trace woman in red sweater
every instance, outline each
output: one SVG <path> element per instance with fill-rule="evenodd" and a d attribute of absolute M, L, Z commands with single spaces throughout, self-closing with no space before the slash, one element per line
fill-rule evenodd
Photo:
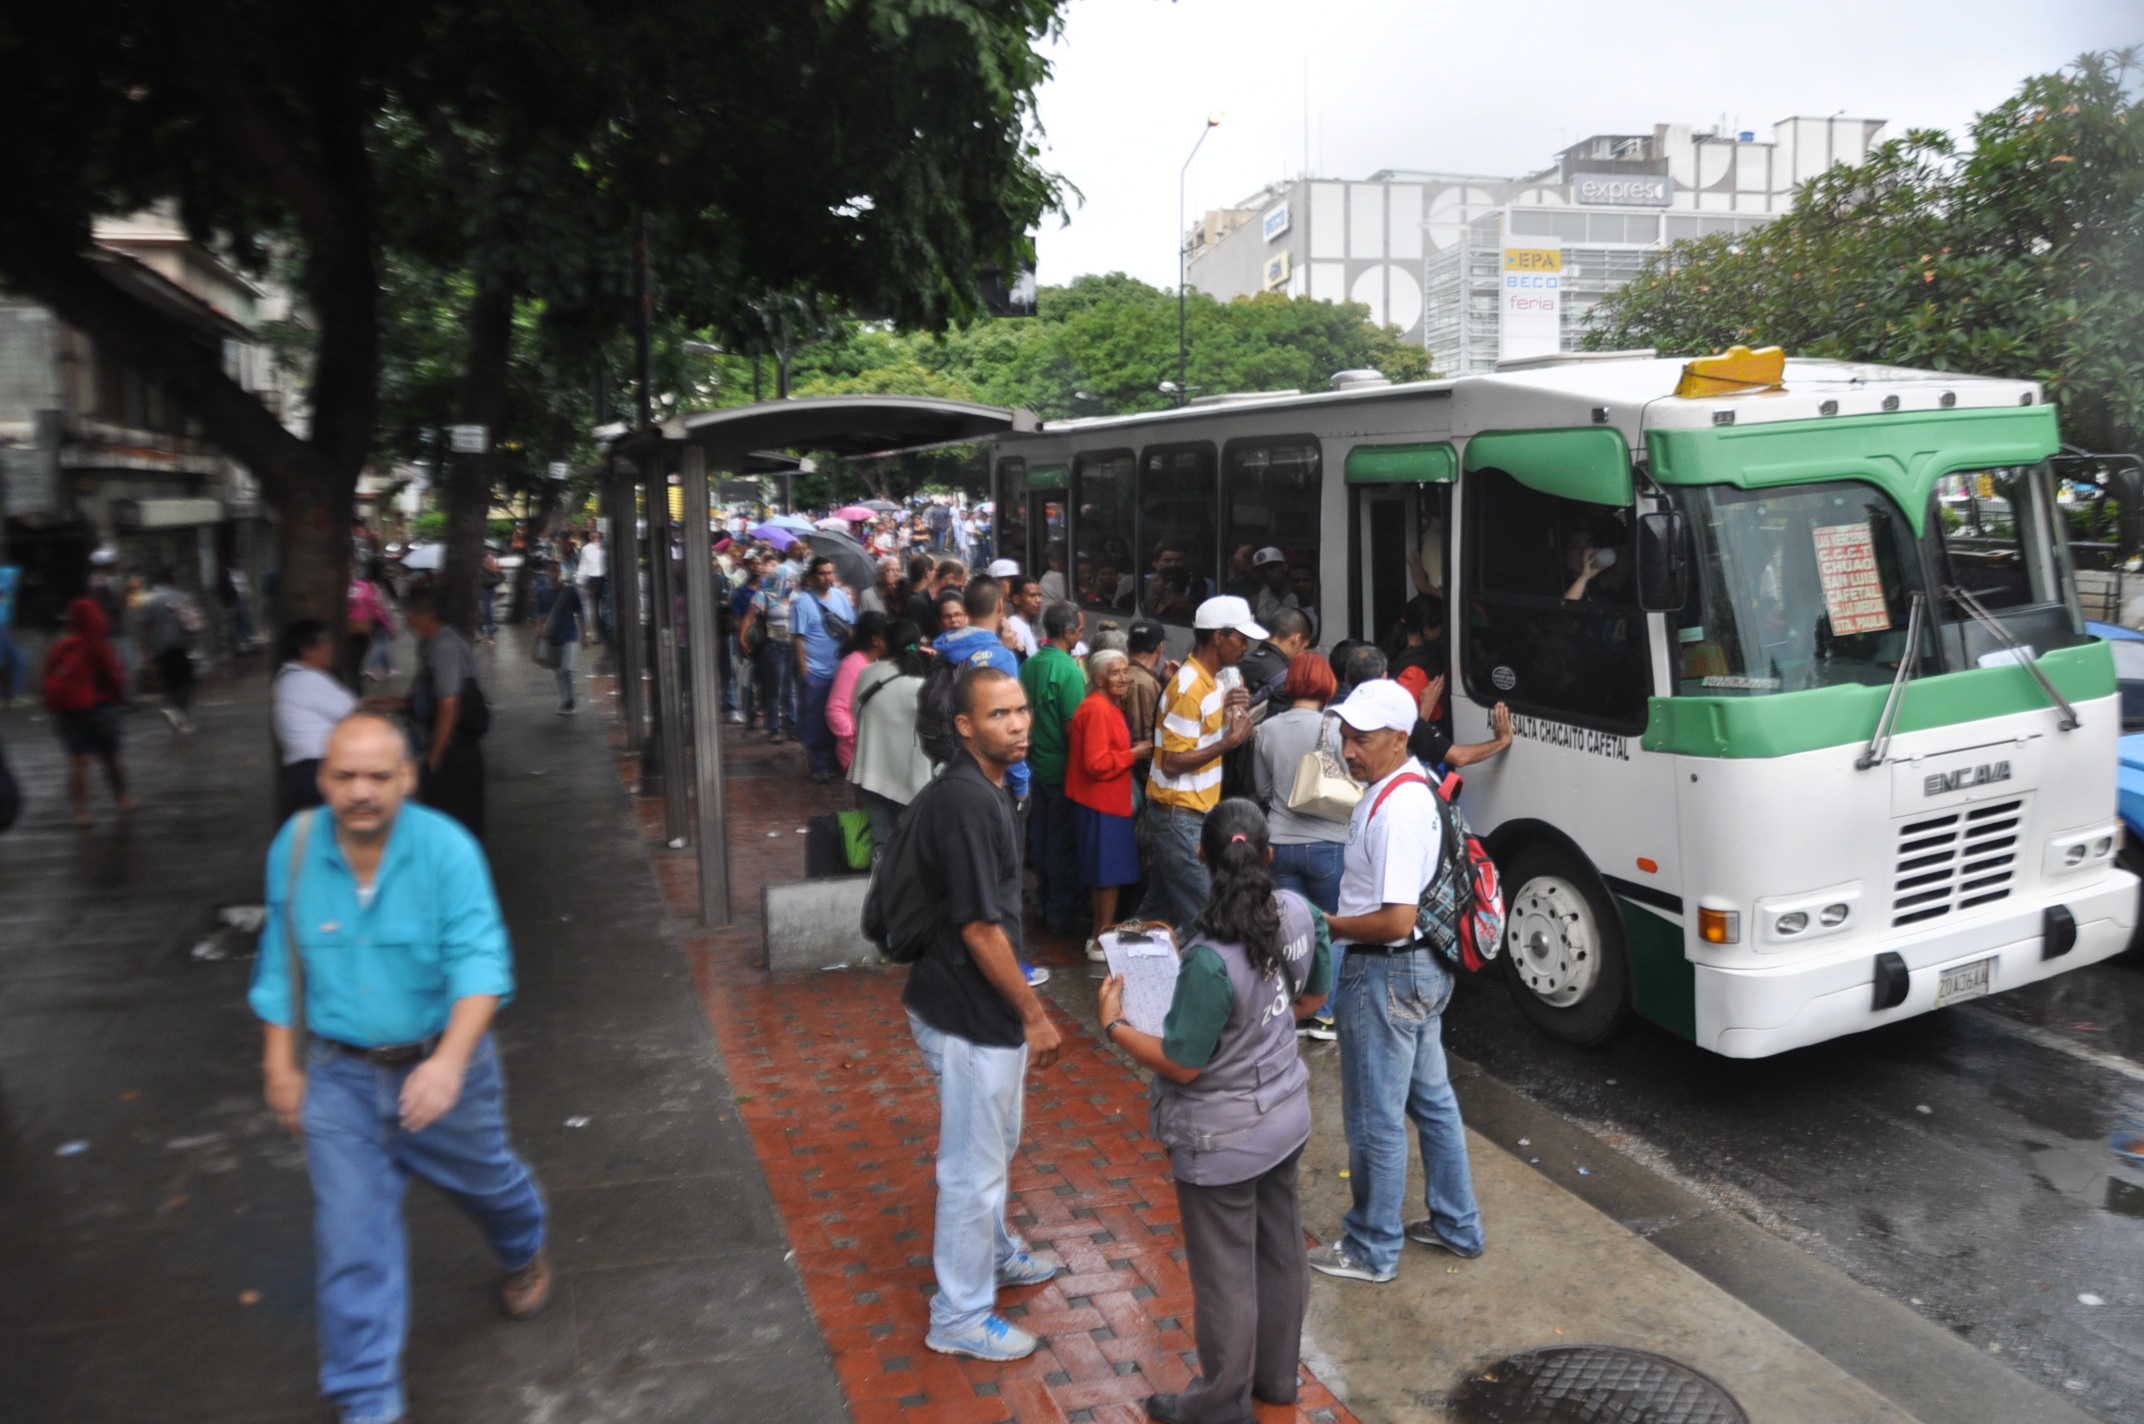
<path fill-rule="evenodd" d="M 1142 877 L 1134 826 L 1132 769 L 1152 755 L 1152 741 L 1132 742 L 1121 706 L 1131 684 L 1128 658 L 1121 650 L 1108 649 L 1095 653 L 1087 663 L 1091 689 L 1070 722 L 1065 790 L 1073 805 L 1081 882 L 1091 890 L 1094 936 L 1114 925 L 1120 887 L 1135 883 Z M 1097 939 L 1090 938 L 1087 949 L 1089 960 L 1103 960 Z"/>

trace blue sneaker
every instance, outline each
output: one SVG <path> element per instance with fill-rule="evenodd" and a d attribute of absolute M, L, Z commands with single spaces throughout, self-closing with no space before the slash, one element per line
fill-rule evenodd
<path fill-rule="evenodd" d="M 1001 1287 L 1021 1287 L 1041 1284 L 1054 1277 L 1061 1268 L 1058 1264 L 1045 1262 L 1024 1249 L 1016 1252 L 999 1265 L 996 1272 L 996 1284 Z"/>
<path fill-rule="evenodd" d="M 1031 987 L 1039 987 L 1048 982 L 1052 972 L 1046 967 L 1031 964 L 1021 961 L 1020 966 L 1027 984 Z"/>
<path fill-rule="evenodd" d="M 958 1333 L 942 1333 L 935 1327 L 926 1337 L 926 1346 L 937 1353 L 970 1357 L 993 1362 L 1007 1362 L 1019 1360 L 1033 1353 L 1039 1343 L 1036 1337 L 1014 1326 L 996 1314 L 991 1314 L 978 1324 Z"/>

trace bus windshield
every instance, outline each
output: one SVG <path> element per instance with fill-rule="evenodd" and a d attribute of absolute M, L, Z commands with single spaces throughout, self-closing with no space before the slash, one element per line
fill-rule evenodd
<path fill-rule="evenodd" d="M 1680 694 L 1710 696 L 1765 695 L 1847 683 L 1889 684 L 1903 655 L 1912 593 L 1927 594 L 1912 530 L 1890 499 L 1871 485 L 1840 482 L 1755 490 L 1706 485 L 1686 492 L 1698 566 L 1691 602 L 1677 618 Z M 1924 608 L 1921 672 L 1936 672 L 1933 608 Z"/>

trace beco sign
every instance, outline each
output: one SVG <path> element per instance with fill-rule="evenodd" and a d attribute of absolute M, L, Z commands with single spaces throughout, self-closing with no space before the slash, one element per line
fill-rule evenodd
<path fill-rule="evenodd" d="M 1559 248 L 1507 248 L 1503 250 L 1502 290 L 1499 317 L 1499 359 L 1510 360 L 1555 354 L 1561 346 L 1560 288 L 1563 270 L 1563 251 Z"/>

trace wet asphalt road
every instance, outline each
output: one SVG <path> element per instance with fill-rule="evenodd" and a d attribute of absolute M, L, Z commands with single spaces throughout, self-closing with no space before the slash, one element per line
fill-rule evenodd
<path fill-rule="evenodd" d="M 2144 1424 L 2144 1172 L 2115 1157 L 2106 1138 L 2123 1114 L 2144 1115 L 2144 966 L 2114 963 L 1769 1060 L 1734 1062 L 1644 1024 L 1602 1050 L 1576 1049 L 1538 1036 L 1520 1017 L 1499 981 L 1462 983 L 1447 1017 L 1447 1044 L 1488 1072 L 1689 1187 L 1713 1197 L 2002 1359 L 2083 1409 L 2118 1424 Z"/>

